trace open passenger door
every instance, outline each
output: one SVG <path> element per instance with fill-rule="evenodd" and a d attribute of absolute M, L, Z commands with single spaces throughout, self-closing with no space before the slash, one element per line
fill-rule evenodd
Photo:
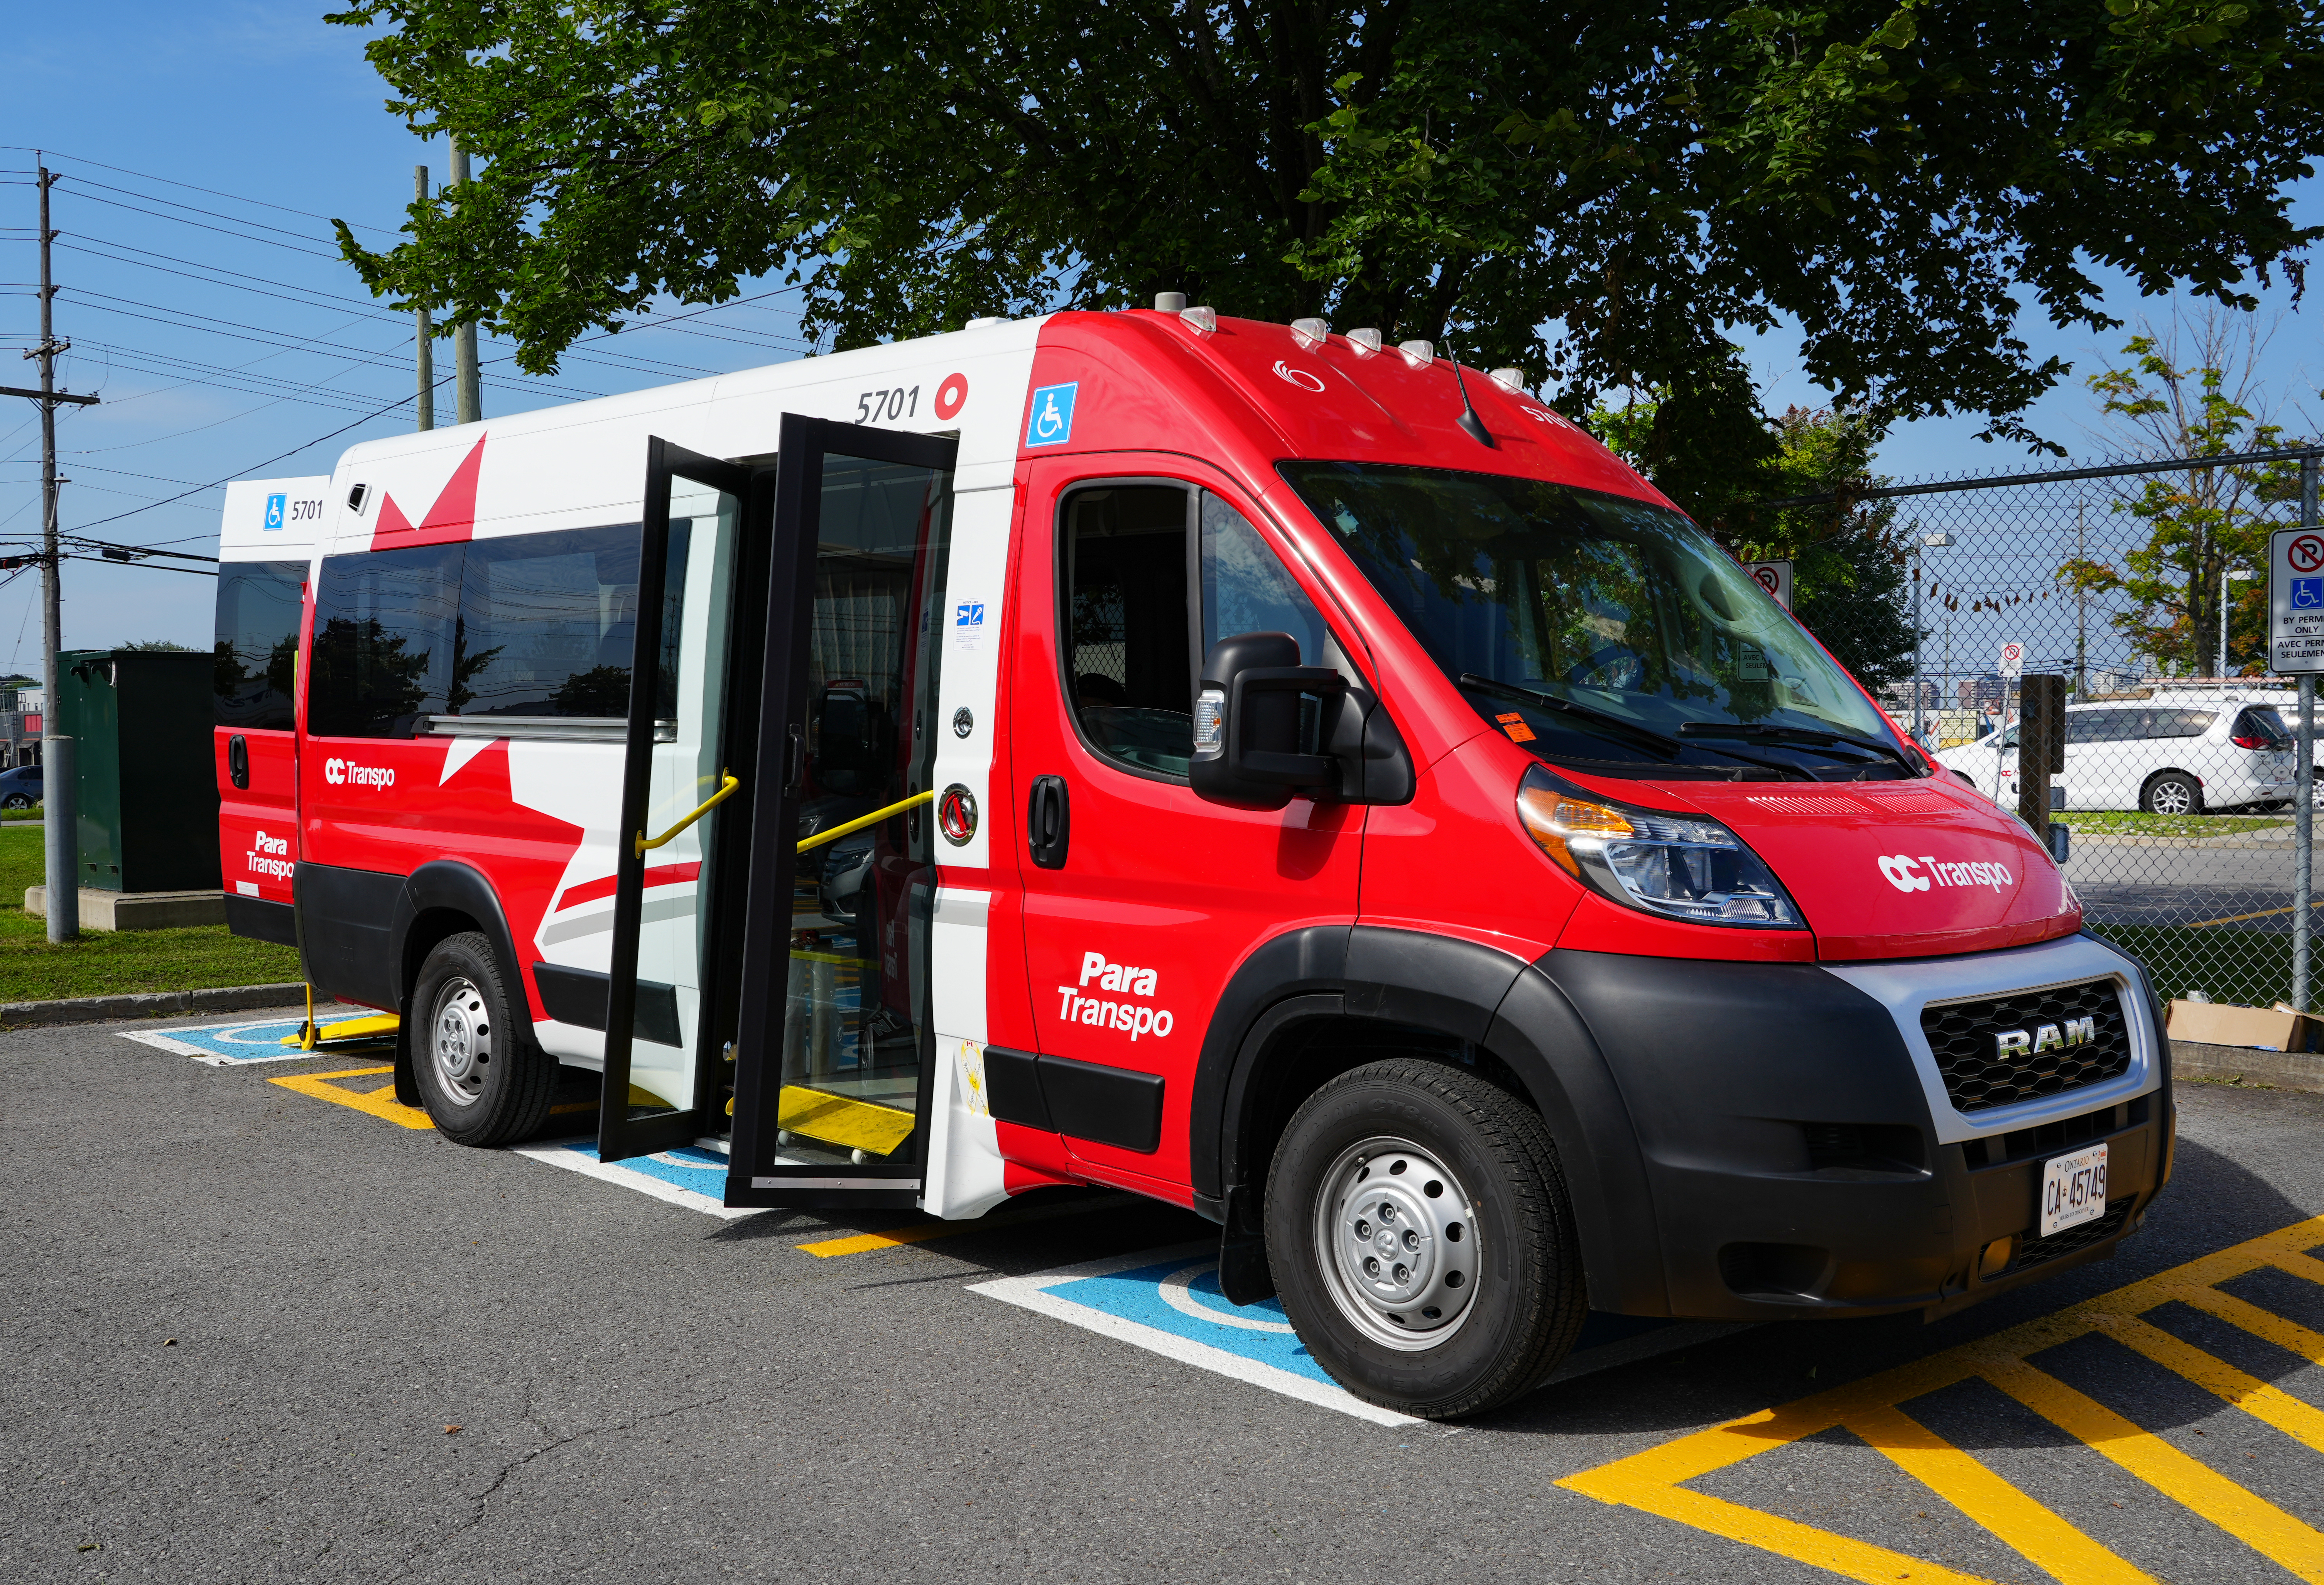
<path fill-rule="evenodd" d="M 647 656 L 650 619 L 664 708 L 633 689 L 599 1150 L 604 1160 L 715 1139 L 732 1120 L 726 1203 L 775 1206 L 914 1205 L 920 1193 L 929 1125 L 925 1074 L 933 1057 L 927 950 L 934 824 L 928 807 L 954 442 L 784 414 L 774 467 L 746 470 L 653 443 L 643 532 L 638 654 Z M 691 865 L 692 896 L 654 883 Z M 651 1009 L 672 1001 L 678 1014 L 651 1033 Z"/>

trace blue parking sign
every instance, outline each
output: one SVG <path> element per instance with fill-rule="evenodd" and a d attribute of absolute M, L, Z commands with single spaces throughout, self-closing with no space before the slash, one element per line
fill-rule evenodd
<path fill-rule="evenodd" d="M 2324 576 L 2310 577 L 2295 577 L 2291 580 L 2291 605 L 2296 611 L 2324 611 Z"/>
<path fill-rule="evenodd" d="M 267 497 L 263 528 L 265 531 L 279 531 L 284 528 L 287 495 L 283 493 L 275 493 Z"/>
<path fill-rule="evenodd" d="M 1032 394 L 1031 409 L 1024 444 L 1028 447 L 1060 445 L 1069 442 L 1072 429 L 1077 382 L 1035 389 Z"/>

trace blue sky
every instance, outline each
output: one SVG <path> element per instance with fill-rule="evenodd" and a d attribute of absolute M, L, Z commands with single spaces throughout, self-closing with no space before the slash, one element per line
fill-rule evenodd
<path fill-rule="evenodd" d="M 202 5 L 113 5 L 26 12 L 11 38 L 10 90 L 1 108 L 0 355 L 31 345 L 37 331 L 32 147 L 66 177 L 54 192 L 58 332 L 74 342 L 63 383 L 105 400 L 60 417 L 63 528 L 121 542 L 213 551 L 221 491 L 188 491 L 222 477 L 325 473 L 346 444 L 410 427 L 410 324 L 372 300 L 334 253 L 327 217 L 346 217 L 366 240 L 387 242 L 410 197 L 414 163 L 444 174 L 444 149 L 418 141 L 381 107 L 385 90 L 361 57 L 359 34 L 319 21 L 327 6 L 233 0 Z M 784 360 L 806 350 L 783 296 L 579 346 L 553 381 L 517 375 L 503 346 L 484 346 L 486 416 Z M 72 560 L 65 567 L 65 643 L 78 649 L 163 638 L 207 649 L 211 632 L 210 581 L 150 567 Z M 2079 372 L 2035 410 L 2035 426 L 2080 456 L 2104 450 L 2080 375 L 2121 342 L 2029 322 L 2023 329 L 2039 351 L 2066 356 Z M 1907 426 L 1881 452 L 1882 469 L 1899 475 L 2004 470 L 2027 461 L 2021 449 L 1975 444 L 1973 419 Z M 31 403 L 0 403 L 0 548 L 38 531 L 38 427 Z M 2265 374 L 2279 398 L 2301 398 L 2318 429 L 2316 307 L 2295 316 L 2280 285 L 2267 310 L 2286 312 Z M 40 644 L 34 575 L 0 585 L 0 671 L 37 669 Z M 1819 401 L 1782 336 L 1749 344 L 1770 407 Z M 2163 310 L 2117 284 L 2108 304 L 2125 318 Z M 36 384 L 34 365 L 1 355 L 0 384 Z M 2324 219 L 2324 184 L 2310 184 L 2301 203 L 2305 218 Z M 451 419 L 449 387 L 438 392 L 438 419 Z M 438 373 L 449 373 L 448 344 L 439 344 Z"/>

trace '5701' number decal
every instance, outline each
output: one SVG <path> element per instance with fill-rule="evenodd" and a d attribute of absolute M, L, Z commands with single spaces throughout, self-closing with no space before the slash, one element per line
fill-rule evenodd
<path fill-rule="evenodd" d="M 858 423 L 868 424 L 917 416 L 917 404 L 921 387 L 916 385 L 908 389 L 901 388 L 865 392 L 859 395 Z"/>

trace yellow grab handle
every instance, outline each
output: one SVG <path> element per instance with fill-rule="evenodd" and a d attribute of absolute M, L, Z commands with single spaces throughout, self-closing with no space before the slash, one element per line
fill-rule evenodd
<path fill-rule="evenodd" d="M 650 839 L 641 831 L 635 837 L 637 855 L 641 857 L 647 851 L 664 845 L 733 793 L 740 786 L 739 779 L 726 773 L 719 790 L 659 836 Z"/>
<path fill-rule="evenodd" d="M 910 796 L 900 801 L 816 834 L 798 843 L 796 850 L 801 853 L 905 811 L 934 800 L 936 795 L 932 789 Z"/>

